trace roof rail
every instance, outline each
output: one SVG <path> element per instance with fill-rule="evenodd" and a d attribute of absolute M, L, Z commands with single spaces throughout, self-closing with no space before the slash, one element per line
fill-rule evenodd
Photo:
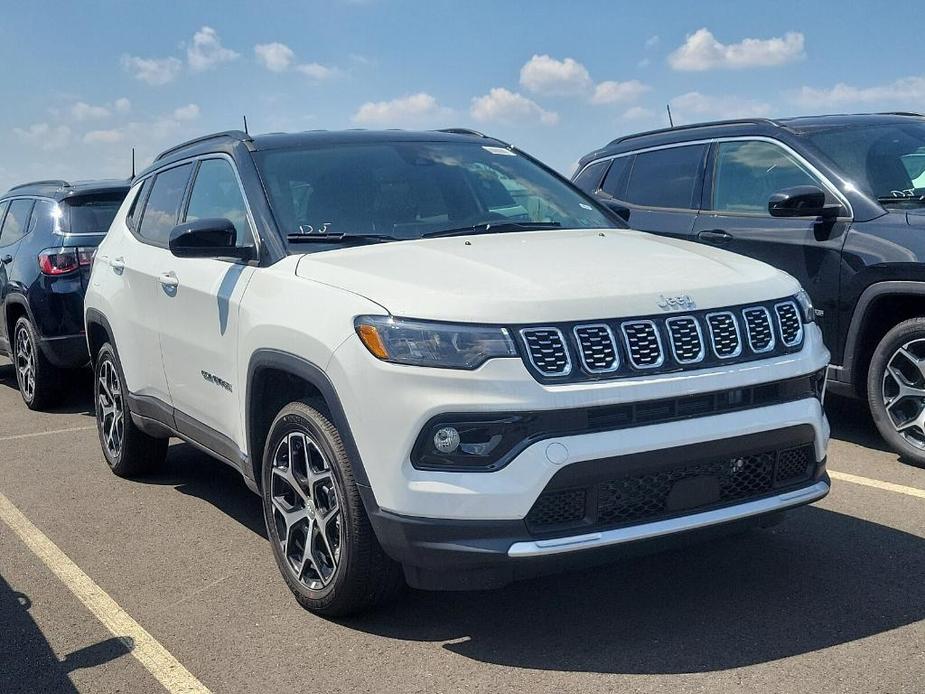
<path fill-rule="evenodd" d="M 763 118 L 749 118 L 747 119 L 735 119 L 694 123 L 652 130 L 634 134 L 619 137 L 609 142 L 606 146 L 612 146 L 625 141 L 641 137 L 652 135 L 699 128 L 745 124 L 764 124 L 779 127 L 779 123 L 773 119 Z"/>
<path fill-rule="evenodd" d="M 915 112 L 903 111 L 890 111 L 886 112 L 881 112 L 876 115 L 887 115 L 906 116 L 921 117 L 925 117 L 925 114 Z"/>
<path fill-rule="evenodd" d="M 481 132 L 473 129 L 458 127 L 449 128 L 437 129 L 436 132 L 452 134 L 471 135 L 483 138 L 487 138 L 490 137 Z"/>
<path fill-rule="evenodd" d="M 240 130 L 231 130 L 211 134 L 192 139 L 181 143 L 158 154 L 154 161 L 159 161 L 167 156 L 183 149 L 187 147 L 214 139 L 220 139 L 225 138 L 243 142 L 251 141 L 252 139 L 248 134 Z"/>
<path fill-rule="evenodd" d="M 50 179 L 46 180 L 40 180 L 19 184 L 11 187 L 10 190 L 14 190 L 34 186 L 45 185 L 66 188 L 72 186 L 69 182 L 59 179 Z"/>

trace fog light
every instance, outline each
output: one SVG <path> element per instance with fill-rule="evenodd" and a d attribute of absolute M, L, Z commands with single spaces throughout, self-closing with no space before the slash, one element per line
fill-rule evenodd
<path fill-rule="evenodd" d="M 437 450 L 445 454 L 452 453 L 459 447 L 460 441 L 460 436 L 458 431 L 452 427 L 445 427 L 438 430 L 434 436 L 434 445 Z"/>

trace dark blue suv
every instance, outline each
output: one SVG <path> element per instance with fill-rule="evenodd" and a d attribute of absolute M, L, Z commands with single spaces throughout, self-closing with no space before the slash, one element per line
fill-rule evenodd
<path fill-rule="evenodd" d="M 20 391 L 27 407 L 40 410 L 53 404 L 61 388 L 61 370 L 85 366 L 89 361 L 83 321 L 83 300 L 96 247 L 105 235 L 129 188 L 128 181 L 98 181 L 73 183 L 56 180 L 35 182 L 14 187 L 0 197 L 0 299 L 3 311 L 0 332 L 0 354 L 6 354 L 13 361 Z"/>

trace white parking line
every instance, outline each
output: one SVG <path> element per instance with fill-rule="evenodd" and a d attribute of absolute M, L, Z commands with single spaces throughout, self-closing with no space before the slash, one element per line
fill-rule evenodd
<path fill-rule="evenodd" d="M 123 640 L 131 649 L 131 653 L 164 687 L 168 692 L 180 694 L 206 693 L 210 691 L 85 573 L 46 536 L 27 519 L 4 495 L 0 492 L 0 517 L 20 538 L 29 548 L 96 617 L 115 636 Z"/>
<path fill-rule="evenodd" d="M 82 427 L 74 427 L 62 429 L 36 432 L 21 434 L 2 436 L 0 436 L 0 442 L 5 441 L 38 437 L 49 435 L 63 434 L 81 431 L 95 430 L 97 426 L 84 426 Z"/>
<path fill-rule="evenodd" d="M 834 479 L 902 494 L 925 499 L 925 490 L 913 487 L 901 485 L 869 478 L 831 470 L 829 470 L 829 475 Z"/>

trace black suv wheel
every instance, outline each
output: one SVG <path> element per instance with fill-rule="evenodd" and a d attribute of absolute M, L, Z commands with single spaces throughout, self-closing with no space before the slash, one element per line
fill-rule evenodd
<path fill-rule="evenodd" d="M 878 345 L 871 361 L 868 376 L 868 401 L 873 418 L 881 434 L 890 446 L 909 462 L 919 466 L 925 466 L 925 318 L 915 318 L 900 323 L 887 333 Z"/>
<path fill-rule="evenodd" d="M 355 483 L 351 464 L 338 431 L 321 412 L 306 403 L 293 402 L 282 409 L 271 426 L 263 458 L 262 487 L 263 506 L 267 530 L 277 564 L 288 586 L 300 604 L 310 611 L 327 616 L 340 616 L 364 610 L 391 597 L 403 584 L 400 567 L 384 554 L 374 534 Z"/>
<path fill-rule="evenodd" d="M 127 391 L 122 370 L 114 350 L 107 342 L 101 348 L 95 361 L 94 378 L 94 394 L 97 426 L 104 457 L 113 472 L 120 477 L 135 477 L 159 466 L 165 459 L 169 440 L 165 438 L 155 438 L 145 433 L 134 424 L 126 395 Z"/>
<path fill-rule="evenodd" d="M 13 358 L 18 386 L 25 404 L 32 410 L 41 410 L 52 406 L 59 398 L 59 394 L 62 387 L 60 372 L 45 356 L 38 343 L 37 333 L 28 318 L 23 316 L 16 321 L 13 333 Z"/>

